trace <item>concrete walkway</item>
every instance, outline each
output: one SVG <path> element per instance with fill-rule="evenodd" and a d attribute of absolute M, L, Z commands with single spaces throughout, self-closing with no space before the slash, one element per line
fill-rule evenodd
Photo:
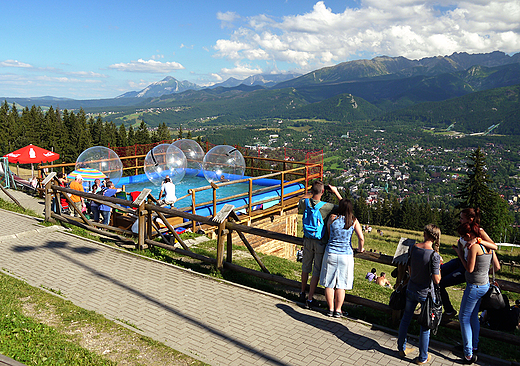
<path fill-rule="evenodd" d="M 98 312 L 111 319 L 120 319 L 141 329 L 142 333 L 179 351 L 213 365 L 410 365 L 417 352 L 405 360 L 400 358 L 396 350 L 396 335 L 357 321 L 327 318 L 321 313 L 304 309 L 300 305 L 272 295 L 201 275 L 175 266 L 144 258 L 119 249 L 71 235 L 57 226 L 44 228 L 38 225 L 38 219 L 0 210 L 0 267 L 36 287 L 52 288 L 80 307 Z M 460 358 L 452 354 L 447 345 L 431 342 L 432 365 L 461 365 Z M 483 356 L 477 361 L 479 365 L 509 364 Z"/>

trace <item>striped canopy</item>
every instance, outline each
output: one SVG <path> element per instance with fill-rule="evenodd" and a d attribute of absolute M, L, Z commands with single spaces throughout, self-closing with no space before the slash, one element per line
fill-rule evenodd
<path fill-rule="evenodd" d="M 93 180 L 98 179 L 103 180 L 106 176 L 104 173 L 96 169 L 88 168 L 79 168 L 68 174 L 68 178 L 71 179 L 75 179 L 77 175 L 81 175 L 84 181 L 95 181 Z"/>

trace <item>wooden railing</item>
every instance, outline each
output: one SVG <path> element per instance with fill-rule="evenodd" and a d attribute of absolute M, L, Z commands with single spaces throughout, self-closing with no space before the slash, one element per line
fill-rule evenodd
<path fill-rule="evenodd" d="M 309 164 L 302 162 L 287 162 L 282 160 L 263 158 L 254 158 L 266 161 L 281 164 L 284 170 L 265 175 L 224 182 L 211 183 L 210 185 L 198 188 L 190 189 L 186 195 L 179 197 L 177 201 L 180 201 L 185 198 L 191 197 L 191 206 L 179 207 L 178 210 L 183 211 L 190 211 L 195 214 L 198 208 L 210 205 L 213 207 L 213 215 L 216 215 L 217 203 L 236 199 L 245 198 L 247 203 L 239 207 L 235 207 L 235 211 L 245 209 L 247 213 L 238 221 L 242 222 L 250 219 L 253 212 L 253 206 L 280 200 L 279 210 L 282 212 L 286 209 L 284 202 L 287 197 L 301 194 L 308 191 L 309 187 L 309 182 L 315 179 L 321 179 L 323 171 L 323 164 Z M 237 184 L 248 183 L 248 192 L 243 193 L 218 199 L 216 197 L 216 190 L 222 187 Z M 280 183 L 275 185 L 253 190 L 253 185 L 255 180 L 264 179 L 275 179 L 279 177 Z M 44 170 L 49 168 L 60 169 L 64 173 L 66 168 L 73 168 L 75 164 L 69 163 L 64 164 L 44 165 L 38 167 L 40 176 L 45 176 Z M 275 189 L 280 189 L 280 196 L 258 201 L 253 203 L 253 196 Z M 135 166 L 123 168 L 123 170 L 135 170 L 135 174 L 144 167 L 139 164 L 140 159 L 144 159 L 145 155 L 124 157 L 120 160 L 126 160 L 130 159 L 134 161 Z M 212 201 L 197 202 L 197 193 L 202 192 L 208 190 L 213 190 Z M 304 184 L 302 188 L 287 194 L 285 192 L 285 188 L 289 186 L 298 183 Z M 299 167 L 285 170 L 288 164 L 302 165 Z M 195 230 L 195 221 L 192 225 L 193 232 Z M 258 169 L 253 167 L 248 167 L 248 169 Z"/>
<path fill-rule="evenodd" d="M 260 258 L 244 236 L 245 233 L 303 246 L 303 239 L 294 236 L 239 224 L 233 210 L 225 211 L 226 207 L 221 211 L 225 213 L 219 217 L 207 217 L 159 206 L 153 203 L 155 200 L 152 196 L 148 201 L 144 200 L 138 204 L 127 200 L 76 191 L 68 188 L 63 188 L 50 182 L 45 185 L 45 217 L 47 221 L 57 220 L 79 226 L 97 233 L 109 236 L 117 240 L 132 244 L 141 249 L 147 246 L 156 246 L 215 265 L 220 270 L 225 268 L 256 276 L 271 281 L 299 290 L 301 286 L 301 282 L 271 274 Z M 92 222 L 79 212 L 80 218 L 75 218 L 52 211 L 51 202 L 52 198 L 59 202 L 59 196 L 66 193 L 74 194 L 108 205 L 125 213 L 132 213 L 137 216 L 138 224 L 137 244 L 127 236 L 134 235 L 131 231 Z M 217 259 L 194 253 L 176 232 L 174 225 L 169 224 L 167 217 L 181 217 L 189 221 L 181 225 L 189 225 L 196 221 L 214 228 L 217 233 Z M 260 272 L 233 264 L 232 233 L 236 232 L 262 270 Z M 388 305 L 346 293 L 345 301 L 351 303 L 368 307 L 391 315 L 393 311 Z M 485 337 L 520 346 L 520 337 L 512 334 L 481 328 L 481 335 Z M 393 257 L 373 252 L 355 253 L 356 258 L 392 266 L 397 266 L 393 262 Z M 503 280 L 497 280 L 503 290 L 520 294 L 520 284 Z M 460 330 L 460 324 L 456 321 L 450 320 L 440 325 L 451 329 Z M 165 231 L 170 232 L 183 248 L 174 247 L 174 243 L 166 237 Z M 167 228 L 161 230 L 156 222 L 155 218 L 160 218 Z M 318 287 L 315 292 L 324 296 L 324 288 Z M 69 197 L 65 195 L 71 209 L 76 209 Z M 227 250 L 226 260 L 224 260 L 224 243 Z M 161 236 L 163 242 L 154 240 Z"/>

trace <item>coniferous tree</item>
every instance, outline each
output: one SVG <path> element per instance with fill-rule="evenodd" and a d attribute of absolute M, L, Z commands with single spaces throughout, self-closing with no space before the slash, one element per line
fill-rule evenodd
<path fill-rule="evenodd" d="M 122 123 L 119 128 L 118 130 L 117 139 L 117 146 L 122 147 L 128 146 L 128 137 L 126 129 L 124 123 Z"/>
<path fill-rule="evenodd" d="M 117 146 L 117 129 L 113 121 L 106 121 L 104 125 L 104 131 L 105 131 L 104 135 L 103 146 L 112 147 Z"/>
<path fill-rule="evenodd" d="M 147 127 L 146 123 L 142 120 L 139 126 L 139 127 L 135 133 L 135 143 L 138 144 L 144 145 L 145 144 L 150 144 L 151 142 L 150 134 Z"/>
<path fill-rule="evenodd" d="M 160 124 L 157 129 L 157 142 L 164 141 L 169 141 L 171 140 L 171 136 L 169 131 L 168 128 L 164 122 Z"/>
<path fill-rule="evenodd" d="M 187 137 L 187 139 L 192 139 L 192 137 L 191 130 L 188 130 Z"/>
<path fill-rule="evenodd" d="M 9 137 L 7 128 L 8 124 L 8 118 L 10 107 L 5 99 L 0 108 L 0 153 L 2 156 L 10 152 L 9 147 Z"/>
<path fill-rule="evenodd" d="M 19 121 L 19 116 L 18 111 L 14 103 L 13 104 L 10 111 L 7 117 L 6 131 L 8 142 L 8 148 L 9 152 L 15 150 L 24 146 L 20 140 L 21 129 Z"/>
<path fill-rule="evenodd" d="M 455 197 L 460 199 L 459 208 L 464 208 L 468 207 L 477 208 L 483 208 L 491 193 L 488 185 L 492 181 L 487 177 L 486 159 L 479 146 L 470 156 L 467 165 L 467 178 L 463 181 L 462 181 L 458 192 Z"/>
<path fill-rule="evenodd" d="M 93 146 L 97 146 L 99 145 L 103 146 L 103 143 L 102 145 L 104 131 L 103 130 L 103 122 L 101 117 L 100 115 L 95 119 L 91 116 L 89 119 L 88 123 L 91 137 Z"/>
<path fill-rule="evenodd" d="M 128 130 L 127 139 L 127 146 L 132 146 L 136 144 L 135 135 L 134 130 L 132 126 L 129 126 Z"/>
<path fill-rule="evenodd" d="M 182 126 L 183 125 L 179 126 L 178 137 L 177 135 L 178 139 L 183 139 L 183 135 Z"/>
<path fill-rule="evenodd" d="M 480 148 L 477 148 L 470 156 L 467 164 L 468 172 L 467 178 L 463 181 L 459 190 L 456 196 L 460 201 L 457 207 L 462 208 L 472 207 L 473 208 L 480 208 L 482 215 L 482 225 L 493 240 L 498 241 L 503 238 L 505 233 L 509 228 L 512 222 L 512 217 L 509 212 L 507 202 L 497 193 L 489 188 L 488 184 L 492 182 L 487 175 L 486 159 Z"/>
<path fill-rule="evenodd" d="M 78 150 L 80 153 L 93 146 L 92 143 L 92 139 L 90 134 L 90 130 L 88 127 L 88 123 L 86 113 L 81 107 L 77 115 L 77 120 L 79 128 L 78 146 Z"/>

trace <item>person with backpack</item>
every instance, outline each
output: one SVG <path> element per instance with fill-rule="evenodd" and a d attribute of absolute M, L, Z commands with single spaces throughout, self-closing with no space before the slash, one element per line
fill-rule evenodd
<path fill-rule="evenodd" d="M 304 232 L 301 283 L 300 301 L 305 303 L 306 308 L 311 309 L 316 305 L 313 296 L 320 277 L 321 265 L 326 242 L 327 242 L 325 226 L 326 220 L 331 212 L 338 208 L 334 204 L 321 201 L 325 186 L 322 181 L 315 181 L 311 187 L 310 193 L 300 200 L 298 206 L 299 213 L 303 214 L 302 223 Z M 341 201 L 342 197 L 335 186 L 327 185 L 328 189 Z M 310 283 L 308 296 L 305 295 L 308 278 L 312 270 L 312 277 Z"/>
<path fill-rule="evenodd" d="M 354 252 L 352 246 L 352 237 L 354 233 L 358 238 L 358 252 L 364 252 L 364 238 L 361 226 L 358 220 L 354 217 L 353 210 L 353 206 L 351 200 L 344 198 L 339 203 L 338 214 L 331 214 L 327 224 L 327 230 L 329 234 L 329 239 L 323 257 L 322 269 L 320 276 L 320 283 L 325 289 L 325 296 L 329 310 L 326 316 L 339 318 L 343 317 L 342 307 L 344 302 L 345 294 L 345 290 L 351 290 L 353 286 L 354 272 Z"/>
<path fill-rule="evenodd" d="M 404 358 L 417 349 L 408 345 L 407 339 L 408 329 L 418 302 L 424 307 L 429 291 L 435 299 L 435 295 L 434 286 L 439 284 L 441 279 L 440 264 L 441 259 L 439 253 L 441 233 L 440 229 L 434 224 L 429 224 L 424 227 L 423 236 L 424 240 L 420 243 L 416 243 L 409 248 L 408 271 L 410 278 L 407 286 L 406 295 L 406 303 L 403 315 L 399 326 L 397 344 L 400 357 Z M 419 337 L 419 356 L 415 359 L 415 363 L 419 365 L 428 364 L 431 360 L 431 355 L 428 351 L 430 336 L 430 329 L 421 325 Z"/>
<path fill-rule="evenodd" d="M 115 188 L 115 186 L 112 181 L 108 181 L 107 183 L 106 181 L 106 189 L 102 189 L 100 192 L 103 196 L 108 197 L 114 197 L 117 193 L 121 191 L 121 188 Z M 101 204 L 99 208 L 99 210 L 101 213 L 103 217 L 102 224 L 107 225 L 109 225 L 112 208 L 109 206 L 105 204 Z"/>

